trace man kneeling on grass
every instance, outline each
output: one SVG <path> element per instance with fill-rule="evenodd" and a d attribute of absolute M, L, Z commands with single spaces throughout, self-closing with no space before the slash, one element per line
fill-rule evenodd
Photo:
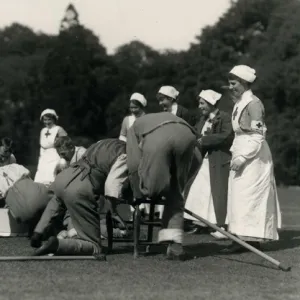
<path fill-rule="evenodd" d="M 110 201 L 113 215 L 117 215 L 116 208 L 116 203 L 114 200 L 121 197 L 123 186 L 128 177 L 126 149 L 126 143 L 117 139 L 104 139 L 90 146 L 80 160 L 58 174 L 54 182 L 50 188 L 56 194 L 50 201 L 34 231 L 31 241 L 31 247 L 38 248 L 35 252 L 35 255 L 44 255 L 52 253 L 59 255 L 102 255 L 100 227 L 100 218 L 99 211 L 104 204 L 101 195 Z M 60 213 L 64 213 L 67 208 L 77 234 L 77 238 L 67 239 L 59 239 L 55 236 L 51 237 L 42 245 L 42 237 L 44 232 L 52 225 L 54 220 Z"/>
<path fill-rule="evenodd" d="M 48 191 L 47 187 L 43 184 L 35 182 L 30 178 L 30 171 L 23 166 L 18 164 L 11 164 L 0 167 L 0 204 L 2 201 L 3 206 L 8 209 L 12 217 L 19 223 L 24 223 L 29 226 L 29 234 L 30 236 L 33 229 L 39 220 L 51 197 L 51 192 Z"/>
<path fill-rule="evenodd" d="M 79 146 L 75 146 L 73 140 L 68 136 L 64 136 L 62 137 L 57 137 L 55 140 L 54 146 L 58 154 L 61 158 L 55 168 L 54 173 L 55 177 L 63 170 L 69 167 L 70 165 L 79 161 L 86 151 L 86 148 Z M 63 230 L 59 232 L 58 237 L 62 239 L 65 238 L 69 238 L 76 237 L 77 233 L 73 226 L 72 221 L 68 212 L 66 212 L 63 221 Z"/>

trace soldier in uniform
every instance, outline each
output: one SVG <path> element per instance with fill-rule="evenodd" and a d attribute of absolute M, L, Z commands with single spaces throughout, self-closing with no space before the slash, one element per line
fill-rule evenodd
<path fill-rule="evenodd" d="M 63 168 L 67 168 L 70 164 L 77 162 L 83 155 L 86 151 L 86 148 L 85 148 L 81 146 L 75 146 L 73 141 L 72 140 L 69 136 L 63 136 L 61 137 L 57 137 L 54 143 L 54 146 L 60 158 L 66 161 L 66 164 L 62 164 L 58 163 L 55 169 L 55 175 L 57 175 Z"/>
<path fill-rule="evenodd" d="M 162 218 L 162 229 L 160 230 L 158 238 L 159 242 L 170 242 L 167 253 L 168 259 L 177 259 L 184 260 L 187 256 L 182 246 L 183 238 L 183 216 L 184 202 L 182 194 L 188 175 L 196 143 L 196 136 L 194 130 L 182 119 L 168 112 L 162 112 L 145 115 L 137 119 L 129 131 L 127 139 L 127 157 L 129 177 L 134 195 L 134 198 L 139 199 L 145 197 L 155 200 L 155 198 L 163 196 L 166 198 L 165 202 L 165 206 Z"/>
<path fill-rule="evenodd" d="M 51 187 L 55 195 L 50 201 L 34 231 L 31 241 L 32 247 L 38 248 L 35 253 L 37 255 L 43 255 L 51 253 L 62 255 L 101 255 L 102 251 L 100 233 L 100 218 L 99 211 L 104 204 L 103 200 L 99 203 L 97 199 L 110 198 L 113 214 L 116 214 L 116 204 L 114 200 L 121 197 L 122 189 L 125 182 L 128 176 L 126 160 L 126 143 L 117 139 L 104 139 L 90 146 L 82 158 L 76 163 L 59 173 Z M 52 236 L 42 245 L 42 236 L 46 229 L 50 227 L 53 219 L 66 209 L 68 210 L 77 234 L 77 239 L 62 239 Z"/>
<path fill-rule="evenodd" d="M 83 156 L 86 151 L 86 148 L 79 146 L 75 146 L 72 140 L 69 136 L 65 136 L 61 137 L 57 137 L 54 143 L 54 146 L 61 159 L 60 160 L 57 165 L 54 172 L 56 176 L 64 169 L 68 167 L 70 164 L 75 163 Z M 68 230 L 63 230 L 58 234 L 58 238 L 65 238 L 70 237 L 68 238 L 76 237 L 77 233 L 73 226 L 72 221 L 68 212 L 66 212 L 63 222 L 64 227 Z"/>
<path fill-rule="evenodd" d="M 232 116 L 232 124 L 235 136 L 232 146 L 230 150 L 232 154 L 231 167 L 228 192 L 228 230 L 259 249 L 261 242 L 269 240 L 276 240 L 279 238 L 277 229 L 281 227 L 281 218 L 274 174 L 272 156 L 266 138 L 265 112 L 263 102 L 252 93 L 251 84 L 256 80 L 256 73 L 254 69 L 244 65 L 237 65 L 229 72 L 229 87 L 234 103 L 235 103 Z M 240 245 L 233 243 L 221 252 L 228 253 L 239 252 L 244 250 Z"/>

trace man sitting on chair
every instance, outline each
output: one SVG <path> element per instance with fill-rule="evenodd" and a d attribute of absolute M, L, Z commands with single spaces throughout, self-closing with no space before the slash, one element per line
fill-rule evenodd
<path fill-rule="evenodd" d="M 127 138 L 127 148 L 129 177 L 133 190 L 134 198 L 139 199 L 148 197 L 153 201 L 159 197 L 165 196 L 165 206 L 162 218 L 162 228 L 158 235 L 159 242 L 168 242 L 169 246 L 167 252 L 167 258 L 172 259 L 186 260 L 187 256 L 182 247 L 183 237 L 183 217 L 184 201 L 182 195 L 183 188 L 187 180 L 196 143 L 196 137 L 195 133 L 190 125 L 182 119 L 168 112 L 162 112 L 145 115 L 136 120 L 132 127 L 129 130 Z"/>

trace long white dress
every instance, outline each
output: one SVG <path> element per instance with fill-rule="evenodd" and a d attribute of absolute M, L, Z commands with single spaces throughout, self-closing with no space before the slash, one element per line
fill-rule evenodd
<path fill-rule="evenodd" d="M 60 158 L 54 146 L 55 139 L 61 127 L 56 125 L 51 128 L 46 128 L 46 127 L 41 130 L 40 139 L 40 153 L 37 171 L 35 177 L 34 181 L 48 185 L 52 183 L 55 177 L 54 172 L 56 166 L 60 159 Z"/>
<path fill-rule="evenodd" d="M 277 229 L 281 227 L 281 217 L 274 174 L 272 156 L 268 144 L 265 139 L 266 126 L 263 123 L 264 129 L 262 134 L 254 132 L 245 132 L 240 126 L 240 119 L 243 111 L 252 100 L 261 101 L 253 95 L 251 91 L 247 91 L 234 106 L 232 124 L 235 135 L 234 141 L 231 148 L 232 156 L 232 161 L 238 157 L 244 157 L 246 162 L 241 171 L 236 172 L 231 169 L 229 178 L 228 199 L 227 218 L 228 228 L 229 232 L 239 236 L 245 240 L 275 240 L 279 239 Z"/>
<path fill-rule="evenodd" d="M 216 218 L 213 200 L 211 188 L 210 177 L 210 172 L 208 155 L 207 153 L 202 162 L 202 164 L 192 184 L 185 204 L 185 208 L 200 216 L 213 224 L 217 224 Z M 195 221 L 194 223 L 196 223 L 206 228 L 206 225 L 188 214 L 184 212 L 184 218 Z M 201 134 L 204 135 L 208 128 L 211 128 L 212 122 L 206 121 L 202 129 Z M 215 115 L 213 114 L 209 117 L 209 121 L 213 119 Z"/>

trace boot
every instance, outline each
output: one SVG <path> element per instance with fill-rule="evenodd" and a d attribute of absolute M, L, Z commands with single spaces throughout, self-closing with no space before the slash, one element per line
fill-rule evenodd
<path fill-rule="evenodd" d="M 170 243 L 167 249 L 167 259 L 170 260 L 184 261 L 191 258 L 190 257 L 187 253 L 188 252 L 184 251 L 182 244 L 176 243 Z"/>
<path fill-rule="evenodd" d="M 41 247 L 37 249 L 33 255 L 35 256 L 39 256 L 46 255 L 51 253 L 55 253 L 58 250 L 59 242 L 58 238 L 54 236 L 53 236 L 49 238 Z"/>

